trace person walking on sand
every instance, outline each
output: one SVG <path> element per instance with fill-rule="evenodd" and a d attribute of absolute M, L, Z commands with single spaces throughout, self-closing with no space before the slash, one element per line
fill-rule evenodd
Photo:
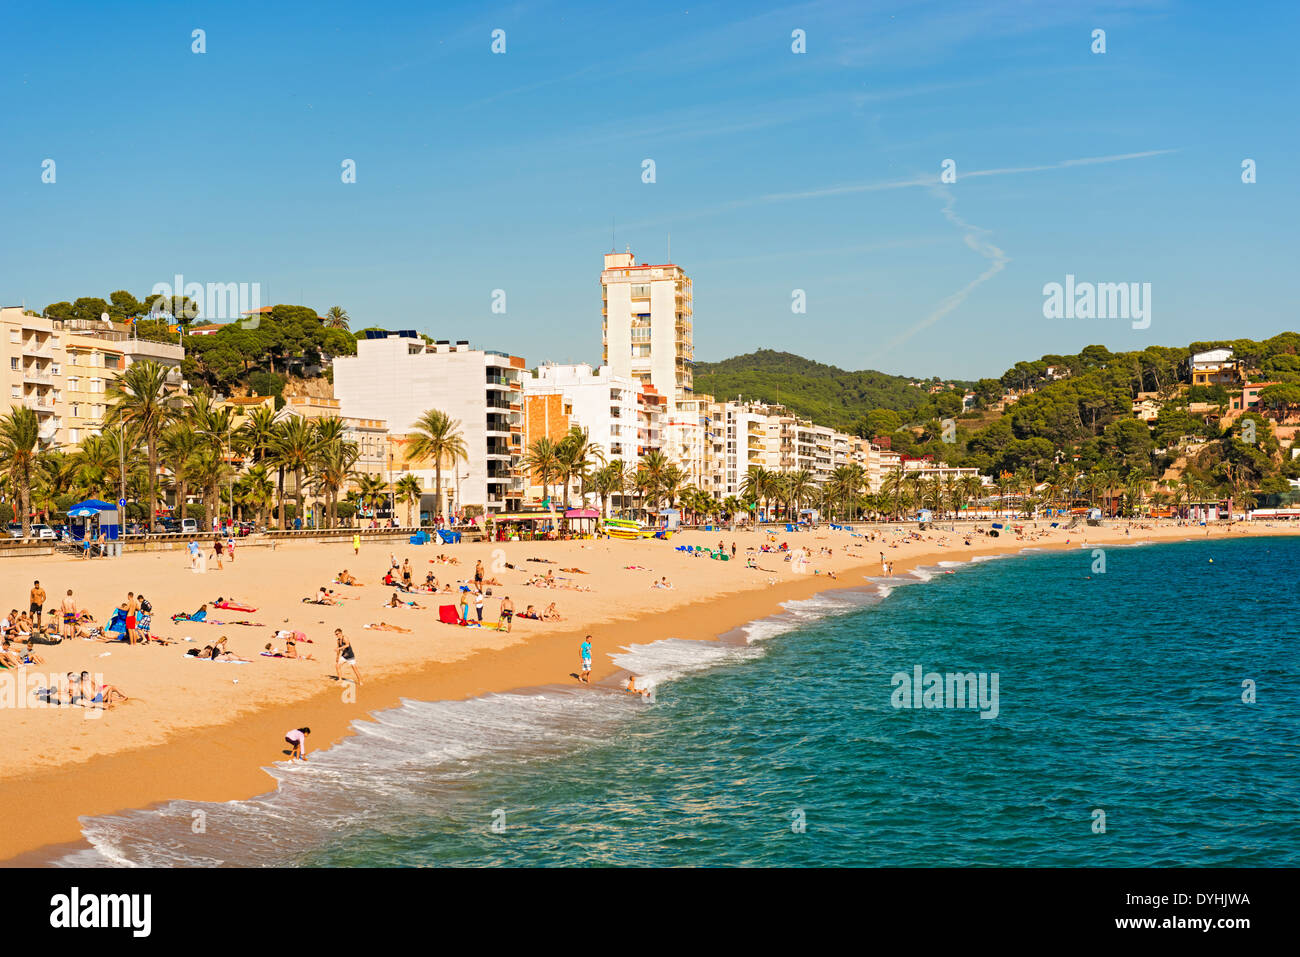
<path fill-rule="evenodd" d="M 124 605 L 125 617 L 125 628 L 129 645 L 135 645 L 137 638 L 137 613 L 140 607 L 133 592 L 129 591 Z"/>
<path fill-rule="evenodd" d="M 46 593 L 40 584 L 39 580 L 35 580 L 29 596 L 29 612 L 35 625 L 39 626 L 42 622 L 43 605 L 46 599 Z"/>
<path fill-rule="evenodd" d="M 581 644 L 580 649 L 582 662 L 579 680 L 585 683 L 590 683 L 591 663 L 591 635 L 587 635 Z"/>
<path fill-rule="evenodd" d="M 362 683 L 357 666 L 356 656 L 349 642 L 344 635 L 342 629 L 338 628 L 335 632 L 337 642 L 336 665 L 336 675 L 340 681 L 344 680 L 340 670 L 345 665 L 351 667 L 358 686 Z"/>
<path fill-rule="evenodd" d="M 61 603 L 61 617 L 59 633 L 65 638 L 74 638 L 75 634 L 78 611 L 76 603 L 73 597 L 73 590 L 68 588 L 66 596 Z"/>
<path fill-rule="evenodd" d="M 310 727 L 302 727 L 290 731 L 285 735 L 285 739 L 293 748 L 290 760 L 297 760 L 306 761 L 306 736 L 311 733 Z"/>
<path fill-rule="evenodd" d="M 223 569 L 223 553 L 224 545 L 219 537 L 215 537 L 213 544 L 213 551 L 218 570 Z"/>
<path fill-rule="evenodd" d="M 360 538 L 359 532 L 354 532 L 352 539 L 352 543 L 354 550 L 354 554 L 359 556 Z"/>
<path fill-rule="evenodd" d="M 514 606 L 509 596 L 502 598 L 498 623 L 498 631 L 502 622 L 505 622 L 505 630 L 509 633 L 512 629 L 512 625 L 514 614 Z"/>

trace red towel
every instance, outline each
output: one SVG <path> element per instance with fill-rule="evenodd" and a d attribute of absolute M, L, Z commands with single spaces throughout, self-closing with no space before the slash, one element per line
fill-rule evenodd
<path fill-rule="evenodd" d="M 441 605 L 439 608 L 439 618 L 440 622 L 450 624 L 460 624 L 460 619 L 455 605 Z"/>

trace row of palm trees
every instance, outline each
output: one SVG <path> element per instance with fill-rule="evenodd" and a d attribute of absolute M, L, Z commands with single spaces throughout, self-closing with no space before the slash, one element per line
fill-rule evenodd
<path fill-rule="evenodd" d="M 356 470 L 359 447 L 345 437 L 345 425 L 339 417 L 312 419 L 278 413 L 268 406 L 258 406 L 237 426 L 234 410 L 203 390 L 186 396 L 168 386 L 169 369 L 153 361 L 139 361 L 127 368 L 109 385 L 110 401 L 102 433 L 86 436 L 76 450 L 69 453 L 41 448 L 39 418 L 34 410 L 18 405 L 0 419 L 0 488 L 21 520 L 23 538 L 29 538 L 32 513 L 54 511 L 59 497 L 121 498 L 144 503 L 148 531 L 156 531 L 161 491 L 172 490 L 179 518 L 188 499 L 199 498 L 205 517 L 219 516 L 224 506 L 229 517 L 243 519 L 251 515 L 263 525 L 274 507 L 277 527 L 287 528 L 287 502 L 292 494 L 295 517 L 303 517 L 305 498 L 310 492 L 322 508 L 322 525 L 338 526 L 341 501 L 354 508 L 375 508 L 389 499 L 406 504 L 408 524 L 415 525 L 413 511 L 424 493 L 417 476 L 408 474 L 391 484 L 377 476 Z M 439 410 L 427 410 L 412 427 L 405 451 L 407 460 L 433 459 L 439 491 L 444 461 L 454 465 L 467 454 L 459 423 Z M 437 494 L 436 507 L 442 515 L 443 497 Z"/>

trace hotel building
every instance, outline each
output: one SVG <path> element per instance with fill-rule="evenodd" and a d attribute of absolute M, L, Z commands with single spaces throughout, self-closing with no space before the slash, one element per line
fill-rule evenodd
<path fill-rule="evenodd" d="M 111 401 L 110 383 L 133 363 L 147 358 L 170 368 L 167 383 L 177 389 L 184 388 L 180 368 L 184 353 L 180 345 L 133 338 L 130 326 L 99 320 L 56 320 L 34 315 L 18 307 L 3 307 L 0 312 L 0 388 L 11 406 L 23 404 L 37 412 L 43 448 L 76 447 L 87 435 L 100 434 Z"/>
<path fill-rule="evenodd" d="M 693 392 L 693 301 L 691 281 L 680 267 L 674 264 L 637 264 L 630 250 L 624 253 L 612 252 L 604 256 L 604 269 L 601 275 L 603 362 L 609 366 L 615 376 L 635 378 L 643 385 L 651 384 L 665 400 L 665 412 L 672 418 L 678 401 Z"/>
<path fill-rule="evenodd" d="M 479 506 L 493 512 L 519 509 L 525 487 L 520 472 L 523 426 L 522 410 L 524 359 L 499 352 L 471 349 L 467 341 L 427 343 L 414 332 L 373 331 L 357 342 L 357 354 L 334 359 L 334 390 L 343 418 L 385 421 L 391 442 L 410 433 L 418 419 L 429 409 L 439 409 L 458 421 L 468 456 L 451 468 L 447 462 L 442 470 L 443 492 L 461 507 Z M 428 492 L 420 507 L 429 511 L 433 505 L 433 467 L 417 470 Z"/>

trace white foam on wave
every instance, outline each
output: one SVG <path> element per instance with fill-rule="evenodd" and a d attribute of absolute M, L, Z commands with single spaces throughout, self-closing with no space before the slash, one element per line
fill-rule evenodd
<path fill-rule="evenodd" d="M 83 835 L 92 847 L 71 852 L 52 863 L 63 867 L 292 866 L 320 847 L 333 845 L 362 830 L 390 832 L 467 796 L 466 784 L 498 767 L 569 754 L 577 747 L 606 740 L 623 721 L 646 713 L 641 699 L 599 687 L 553 687 L 530 693 L 491 694 L 463 701 L 407 701 L 352 724 L 353 735 L 327 749 L 310 753 L 308 763 L 280 761 L 266 769 L 277 784 L 275 790 L 248 800 L 225 802 L 172 801 L 162 806 L 82 819 Z M 880 600 L 890 589 L 880 585 L 874 590 L 843 589 L 785 603 L 781 614 L 745 625 L 743 643 L 694 641 L 670 638 L 628 647 L 612 657 L 617 665 L 637 675 L 641 687 L 655 687 L 677 678 L 763 656 L 762 642 L 829 616 L 849 613 Z"/>
<path fill-rule="evenodd" d="M 354 735 L 329 748 L 309 754 L 309 762 L 278 762 L 267 770 L 279 785 L 274 791 L 248 800 L 219 803 L 176 800 L 160 807 L 82 819 L 83 836 L 93 847 L 69 853 L 54 863 L 61 866 L 291 866 L 312 850 L 343 839 L 358 829 L 390 830 L 395 823 L 426 815 L 453 797 L 466 781 L 502 763 L 551 757 L 602 739 L 619 719 L 637 714 L 641 701 L 604 689 L 554 689 L 533 693 L 492 694 L 464 701 L 408 701 L 353 724 Z"/>

